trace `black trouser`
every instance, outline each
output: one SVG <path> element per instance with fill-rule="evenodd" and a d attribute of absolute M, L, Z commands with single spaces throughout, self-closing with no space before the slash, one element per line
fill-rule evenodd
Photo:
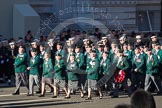
<path fill-rule="evenodd" d="M 113 94 L 114 96 L 118 96 L 119 90 L 120 83 L 127 91 L 129 97 L 130 96 L 132 92 L 131 93 L 131 88 L 129 87 L 127 83 L 127 79 L 124 79 L 124 81 L 122 83 L 114 82 L 114 89 Z"/>
<path fill-rule="evenodd" d="M 140 88 L 144 89 L 145 75 L 144 73 L 136 72 L 132 72 L 131 75 L 132 79 L 131 88 L 132 93 L 134 91 L 138 88 Z"/>

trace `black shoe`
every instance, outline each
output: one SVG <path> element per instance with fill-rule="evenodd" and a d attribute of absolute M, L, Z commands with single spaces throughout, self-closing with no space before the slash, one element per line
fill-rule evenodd
<path fill-rule="evenodd" d="M 113 94 L 113 92 L 110 92 L 108 96 L 112 96 Z"/>
<path fill-rule="evenodd" d="M 67 97 L 63 97 L 66 99 L 72 98 L 69 96 Z"/>
<path fill-rule="evenodd" d="M 157 92 L 157 95 L 162 95 L 162 93 L 161 92 Z"/>
<path fill-rule="evenodd" d="M 41 91 L 36 91 L 36 95 L 37 94 L 41 93 Z"/>
<path fill-rule="evenodd" d="M 12 95 L 20 95 L 20 93 L 12 93 Z"/>
<path fill-rule="evenodd" d="M 39 97 L 46 97 L 44 96 L 46 95 L 43 94 L 39 95 Z"/>
<path fill-rule="evenodd" d="M 84 100 L 91 100 L 93 98 L 89 97 L 86 99 Z"/>
<path fill-rule="evenodd" d="M 27 96 L 33 96 L 33 94 L 27 94 Z"/>
<path fill-rule="evenodd" d="M 57 98 L 57 96 L 52 96 L 52 98 Z"/>
<path fill-rule="evenodd" d="M 53 93 L 54 89 L 51 88 L 50 93 Z"/>
<path fill-rule="evenodd" d="M 111 96 L 111 98 L 118 98 L 118 96 Z"/>

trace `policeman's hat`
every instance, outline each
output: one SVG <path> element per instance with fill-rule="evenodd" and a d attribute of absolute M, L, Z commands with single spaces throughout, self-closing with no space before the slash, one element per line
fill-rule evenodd
<path fill-rule="evenodd" d="M 102 37 L 102 39 L 109 39 L 107 38 L 109 37 L 106 36 Z"/>
<path fill-rule="evenodd" d="M 67 40 L 66 43 L 70 43 L 70 40 Z"/>
<path fill-rule="evenodd" d="M 31 44 L 32 45 L 37 44 L 37 42 L 36 41 L 32 41 Z"/>
<path fill-rule="evenodd" d="M 54 39 L 49 39 L 48 41 L 48 45 L 49 44 L 54 42 Z"/>
<path fill-rule="evenodd" d="M 121 40 L 127 39 L 126 38 L 126 36 L 122 36 L 118 39 Z"/>
<path fill-rule="evenodd" d="M 10 42 L 9 45 L 15 45 L 15 42 Z"/>
<path fill-rule="evenodd" d="M 75 37 L 71 37 L 73 38 L 69 38 L 69 41 L 74 41 Z"/>
<path fill-rule="evenodd" d="M 83 42 L 85 42 L 89 40 L 90 39 L 83 39 Z"/>
<path fill-rule="evenodd" d="M 19 39 L 16 43 L 20 43 L 25 41 L 23 39 Z"/>
<path fill-rule="evenodd" d="M 141 35 L 137 35 L 136 38 L 137 39 L 141 39 Z"/>
<path fill-rule="evenodd" d="M 158 37 L 156 35 L 152 35 L 151 38 L 151 39 L 156 38 Z"/>

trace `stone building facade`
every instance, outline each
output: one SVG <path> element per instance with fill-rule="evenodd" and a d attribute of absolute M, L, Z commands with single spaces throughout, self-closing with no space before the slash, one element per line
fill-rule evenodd
<path fill-rule="evenodd" d="M 52 14 L 54 14 L 57 18 L 57 19 L 53 25 L 50 25 L 53 27 L 59 23 L 68 19 L 73 18 L 83 17 L 90 18 L 84 22 L 89 22 L 91 19 L 99 21 L 103 24 L 107 26 L 108 29 L 124 29 L 128 31 L 129 32 L 133 31 L 142 32 L 158 32 L 160 31 L 161 23 L 161 0 L 29 0 L 30 3 L 35 10 L 44 18 L 48 17 Z M 90 30 L 94 28 L 95 23 L 94 21 L 94 25 L 85 24 L 81 23 L 78 23 L 79 27 L 85 30 Z M 102 29 L 102 24 L 101 27 Z"/>

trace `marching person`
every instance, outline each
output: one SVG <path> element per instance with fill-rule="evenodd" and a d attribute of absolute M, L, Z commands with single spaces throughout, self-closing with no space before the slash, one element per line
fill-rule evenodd
<path fill-rule="evenodd" d="M 99 62 L 102 58 L 103 50 L 103 46 L 104 46 L 102 42 L 99 41 L 97 44 L 98 44 L 98 50 L 97 55 Z"/>
<path fill-rule="evenodd" d="M 56 48 L 56 44 L 54 43 L 54 39 L 49 39 L 48 42 L 48 48 L 46 48 L 46 51 L 49 50 L 48 52 L 50 52 L 53 65 L 54 65 L 55 61 L 55 56 Z"/>
<path fill-rule="evenodd" d="M 132 58 L 132 74 L 131 72 L 132 79 L 131 88 L 132 92 L 139 88 L 144 88 L 144 84 L 145 72 L 144 73 L 145 66 L 144 68 L 145 64 L 145 60 L 144 57 L 140 52 L 140 48 L 138 47 L 135 48 L 135 53 L 133 57 Z"/>
<path fill-rule="evenodd" d="M 101 78 L 105 75 L 109 75 L 110 61 L 109 57 L 109 53 L 107 52 L 103 52 L 102 56 L 102 60 L 100 62 L 100 69 L 99 78 Z M 105 90 L 106 89 L 108 89 L 106 87 L 110 87 L 109 88 L 111 87 L 111 83 L 112 82 L 109 81 L 105 82 Z M 109 82 L 109 83 L 108 84 L 108 82 Z M 102 90 L 102 87 L 101 88 Z"/>
<path fill-rule="evenodd" d="M 41 94 L 39 97 L 44 97 L 45 95 L 45 85 L 47 84 L 54 88 L 53 84 L 52 83 L 52 73 L 53 69 L 52 60 L 50 58 L 50 54 L 46 52 L 45 52 L 44 57 L 43 68 L 42 79 L 42 83 L 41 87 L 42 85 Z"/>
<path fill-rule="evenodd" d="M 68 80 L 68 90 L 66 98 L 65 96 L 66 99 L 70 98 L 70 94 L 72 90 L 73 90 L 73 91 L 78 89 L 78 77 L 77 68 L 78 70 L 77 62 L 75 60 L 75 54 L 74 53 L 70 55 L 70 60 L 67 66 Z M 80 90 L 82 99 L 84 96 L 83 92 L 81 91 L 83 90 Z"/>
<path fill-rule="evenodd" d="M 155 54 L 158 58 L 159 64 L 159 74 L 162 80 L 162 50 L 160 48 L 160 44 L 158 42 L 155 46 Z"/>
<path fill-rule="evenodd" d="M 14 76 L 14 64 L 13 66 L 14 62 L 14 61 L 18 53 L 18 49 L 15 45 L 15 42 L 10 42 L 9 45 L 10 46 L 9 51 L 9 62 L 10 60 L 9 65 L 10 69 L 8 81 L 8 85 L 11 85 L 11 77 Z"/>
<path fill-rule="evenodd" d="M 145 45 L 144 44 L 142 40 L 142 39 L 141 35 L 137 35 L 136 38 L 136 42 L 134 43 L 134 47 L 137 47 Z"/>
<path fill-rule="evenodd" d="M 43 65 L 45 52 L 45 48 L 44 44 L 40 44 L 39 48 L 40 52 L 39 57 L 40 57 L 39 70 L 39 80 L 41 83 L 43 70 Z"/>
<path fill-rule="evenodd" d="M 15 57 L 14 67 L 15 65 L 15 70 L 16 84 L 16 88 L 14 93 L 12 94 L 15 95 L 19 95 L 20 93 L 19 91 L 20 87 L 22 81 L 23 83 L 26 87 L 28 91 L 29 89 L 28 83 L 27 72 L 27 54 L 24 52 L 25 50 L 23 46 L 19 46 L 18 50 L 18 54 L 16 58 Z"/>
<path fill-rule="evenodd" d="M 160 76 L 158 74 L 158 70 L 159 62 L 157 56 L 152 54 L 152 50 L 150 47 L 147 51 L 147 55 L 146 60 L 147 61 L 146 66 L 147 67 L 145 81 L 145 88 L 144 86 L 145 91 L 148 91 L 149 88 L 151 83 L 150 79 L 151 79 L 155 86 L 158 92 L 157 91 L 158 94 L 161 93 L 161 83 Z"/>
<path fill-rule="evenodd" d="M 55 55 L 58 54 L 60 54 L 63 60 L 65 56 L 65 51 L 64 51 L 61 43 L 59 41 L 56 46 L 57 52 L 56 50 Z"/>
<path fill-rule="evenodd" d="M 68 47 L 66 57 L 66 63 L 67 65 L 70 60 L 70 55 L 74 53 L 74 49 L 72 47 Z"/>
<path fill-rule="evenodd" d="M 76 46 L 75 49 L 75 60 L 77 63 L 78 68 L 81 70 L 85 70 L 84 63 L 85 58 L 84 57 L 83 53 L 81 51 L 81 47 L 80 46 Z M 80 74 L 79 72 L 78 78 L 79 76 L 79 80 L 78 84 L 79 82 L 78 86 L 79 86 L 81 90 L 84 90 L 85 85 L 86 81 L 86 74 L 84 74 L 81 72 Z M 78 71 L 80 72 L 79 69 Z"/>
<path fill-rule="evenodd" d="M 96 86 L 99 75 L 99 60 L 98 60 L 96 55 L 96 51 L 93 51 L 93 49 L 90 53 L 90 57 L 91 57 L 87 65 L 87 69 L 86 70 L 87 74 L 88 86 L 88 96 L 87 100 L 89 100 L 93 97 L 91 97 L 92 90 L 96 90 L 97 89 Z M 100 88 L 98 88 L 99 92 L 99 97 L 101 100 L 103 96 Z"/>
<path fill-rule="evenodd" d="M 57 98 L 59 89 L 57 88 L 61 88 L 62 90 L 62 87 L 67 95 L 67 87 L 65 86 L 68 86 L 64 84 L 67 84 L 65 82 L 66 76 L 65 69 L 64 60 L 62 58 L 61 54 L 57 53 L 55 57 L 56 57 L 55 60 L 56 58 L 54 68 L 54 93 L 53 98 Z"/>
<path fill-rule="evenodd" d="M 35 82 L 38 88 L 38 91 L 36 92 L 40 92 L 41 90 L 39 79 L 39 68 L 40 58 L 37 54 L 37 49 L 32 48 L 34 49 L 31 50 L 31 57 L 29 67 L 27 67 L 27 70 L 30 70 L 29 75 L 29 94 L 26 96 L 33 96 L 34 82 Z"/>
<path fill-rule="evenodd" d="M 119 93 L 118 95 L 119 89 L 119 84 L 122 84 L 123 87 L 127 89 L 128 95 L 129 96 L 130 96 L 130 92 L 131 93 L 129 88 L 127 84 L 127 79 L 126 81 L 125 77 L 129 68 L 129 64 L 127 59 L 124 57 L 123 52 L 122 50 L 119 50 L 117 54 L 118 58 L 117 64 L 115 72 L 114 79 L 115 80 L 114 83 L 114 87 L 113 96 L 110 98 L 118 98 Z"/>

